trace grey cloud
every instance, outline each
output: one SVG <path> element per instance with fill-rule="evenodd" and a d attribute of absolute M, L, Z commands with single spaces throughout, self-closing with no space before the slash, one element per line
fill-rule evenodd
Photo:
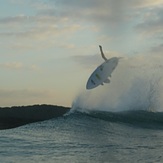
<path fill-rule="evenodd" d="M 0 18 L 0 23 L 1 27 L 3 25 L 21 25 L 19 24 L 23 25 L 27 25 L 27 24 L 30 25 L 32 23 L 42 23 L 42 26 L 44 22 L 44 26 L 48 24 L 48 25 L 50 24 L 54 24 L 52 25 L 59 23 L 57 22 L 61 22 L 61 20 L 54 16 L 43 15 L 29 16 L 21 15 L 19 16 L 15 16 Z M 25 24 L 23 24 L 24 22 Z"/>
<path fill-rule="evenodd" d="M 163 3 L 163 2 L 162 2 L 158 0 L 153 2 L 153 0 L 129 0 L 131 1 L 125 0 L 100 0 L 102 1 L 96 0 L 84 0 L 80 1 L 72 0 L 66 1 L 68 0 L 62 0 L 56 1 L 50 0 L 45 3 L 45 2 L 40 0 L 35 2 L 35 4 L 42 6 L 49 6 L 48 8 L 44 7 L 40 7 L 36 16 L 26 16 L 22 15 L 13 17 L 9 17 L 0 19 L 0 25 L 5 24 L 24 23 L 32 23 L 30 22 L 40 23 L 38 22 L 45 23 L 56 24 L 61 20 L 68 18 L 69 20 L 73 20 L 75 19 L 79 21 L 88 21 L 90 22 L 101 23 L 97 25 L 101 25 L 104 24 L 111 25 L 119 23 L 118 24 L 128 21 L 131 17 L 135 16 L 140 9 L 141 8 L 143 8 L 151 6 L 155 6 Z M 33 1 L 30 1 L 31 6 L 33 5 Z"/>
<path fill-rule="evenodd" d="M 131 17 L 131 12 L 133 16 L 135 11 L 135 15 L 140 9 L 141 8 L 145 8 L 162 4 L 161 0 L 160 1 L 146 0 L 129 0 L 131 1 L 125 0 L 98 0 L 84 0 L 80 1 L 72 0 L 66 1 L 68 0 L 62 0 L 55 2 L 55 6 L 58 6 L 58 10 L 59 16 L 67 17 L 76 19 L 92 21 L 107 23 L 120 23 L 126 21 Z M 47 13 L 52 14 L 56 14 L 56 10 L 47 11 Z"/>
<path fill-rule="evenodd" d="M 150 37 L 148 36 L 158 35 L 159 33 L 159 38 L 161 34 L 162 36 L 163 30 L 163 7 L 158 7 L 160 8 L 155 8 L 148 11 L 144 17 L 142 23 L 140 23 L 136 26 L 136 30 L 140 33 L 144 35 Z"/>
<path fill-rule="evenodd" d="M 59 7 L 57 14 L 62 17 L 68 17 L 70 18 L 83 20 L 90 21 L 94 21 L 103 22 L 103 23 L 108 21 L 117 22 L 121 21 L 125 16 L 126 6 L 126 0 L 118 1 L 119 3 L 116 2 L 112 0 L 107 0 L 109 1 L 103 0 L 100 1 L 96 0 L 91 0 L 87 1 L 85 0 L 81 1 L 69 0 L 71 1 L 62 0 L 57 2 L 59 3 L 55 4 Z M 53 15 L 57 13 L 56 12 L 55 10 L 50 10 L 52 11 L 47 11 L 47 14 Z"/>
<path fill-rule="evenodd" d="M 163 59 L 162 55 L 163 49 L 163 44 L 161 44 L 157 46 L 151 48 L 150 53 L 154 54 L 153 55 L 157 54 L 155 55 L 159 54 L 160 54 L 160 55 Z"/>
<path fill-rule="evenodd" d="M 73 24 L 69 25 L 69 21 L 68 23 L 67 20 L 63 19 L 60 19 L 54 16 L 42 15 L 38 15 L 40 16 L 29 16 L 31 17 L 24 16 L 20 16 L 1 18 L 0 20 L 0 24 L 1 28 L 2 26 L 7 27 L 1 30 L 0 35 L 2 37 L 11 37 L 26 38 L 45 39 L 49 37 L 55 37 L 66 33 L 68 34 L 73 32 L 79 29 L 80 27 L 79 25 Z"/>
<path fill-rule="evenodd" d="M 29 20 L 29 17 L 27 16 L 22 16 L 24 15 L 20 16 L 16 16 L 10 17 L 1 18 L 0 21 L 0 25 L 12 24 L 12 25 L 16 23 L 22 23 Z"/>
<path fill-rule="evenodd" d="M 38 6 L 40 5 L 37 15 L 33 16 L 28 16 L 22 15 L 10 17 L 2 18 L 0 20 L 0 26 L 11 26 L 17 28 L 17 27 L 24 26 L 25 31 L 21 31 L 18 33 L 14 33 L 10 28 L 10 32 L 5 32 L 1 33 L 1 36 L 19 36 L 23 37 L 30 36 L 38 37 L 42 34 L 45 34 L 45 30 L 52 31 L 49 28 L 43 29 L 45 27 L 52 26 L 56 26 L 67 23 L 67 26 L 71 21 L 71 24 L 76 22 L 79 23 L 85 21 L 91 22 L 99 28 L 103 27 L 107 28 L 112 27 L 117 24 L 121 26 L 121 25 L 126 26 L 131 19 L 136 15 L 140 8 L 152 6 L 159 4 L 161 4 L 161 0 L 153 2 L 152 0 L 130 0 L 132 1 L 124 0 L 117 1 L 113 0 L 81 0 L 83 1 L 69 0 L 70 1 L 64 0 L 54 1 L 50 0 L 46 2 L 40 0 L 36 1 Z M 150 24 L 147 20 L 147 24 L 146 22 L 139 24 L 137 28 L 141 30 L 147 28 Z M 33 5 L 33 1 L 30 1 L 31 6 Z M 48 6 L 50 7 L 41 7 L 42 6 Z M 53 31 L 57 30 L 53 28 Z M 27 30 L 28 27 L 28 32 Z"/>

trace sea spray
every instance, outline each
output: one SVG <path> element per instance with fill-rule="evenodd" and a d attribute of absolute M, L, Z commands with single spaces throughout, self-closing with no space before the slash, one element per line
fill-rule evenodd
<path fill-rule="evenodd" d="M 121 61 L 111 77 L 111 84 L 106 84 L 95 89 L 89 91 L 85 90 L 78 95 L 74 101 L 72 106 L 73 110 L 86 111 L 96 110 L 101 111 L 111 111 L 115 112 L 119 111 L 134 110 L 158 111 L 163 111 L 163 104 L 161 99 L 163 95 L 162 72 L 162 65 L 157 61 L 159 60 L 151 58 L 151 59 L 144 57 L 140 57 L 127 58 Z"/>

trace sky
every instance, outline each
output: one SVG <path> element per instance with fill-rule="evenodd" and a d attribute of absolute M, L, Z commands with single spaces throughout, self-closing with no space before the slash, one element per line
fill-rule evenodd
<path fill-rule="evenodd" d="M 76 96 L 81 90 L 85 90 L 85 86 L 88 78 L 94 69 L 103 61 L 100 55 L 99 45 L 102 45 L 105 53 L 108 58 L 114 56 L 132 57 L 141 56 L 141 61 L 147 58 L 155 56 L 157 63 L 162 56 L 163 46 L 163 0 L 83 0 L 79 1 L 75 0 L 0 0 L 0 61 L 0 106 L 13 106 L 40 104 L 49 104 L 66 106 L 70 106 Z"/>

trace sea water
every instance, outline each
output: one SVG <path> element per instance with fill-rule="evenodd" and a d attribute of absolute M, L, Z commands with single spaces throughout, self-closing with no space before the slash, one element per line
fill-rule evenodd
<path fill-rule="evenodd" d="M 0 137 L 0 162 L 5 163 L 32 163 L 36 162 L 43 163 L 41 162 L 52 163 L 83 163 L 88 162 L 92 163 L 129 162 L 163 162 L 163 158 L 162 154 L 163 148 L 163 113 L 157 113 L 159 114 L 144 112 L 136 112 L 138 118 L 135 118 L 135 112 L 130 112 L 114 113 L 116 114 L 96 111 L 98 112 L 92 112 L 86 113 L 76 112 L 54 119 L 30 124 L 16 128 L 7 130 L 1 130 Z M 129 120 L 125 121 L 127 117 Z M 147 115 L 150 118 L 146 118 Z"/>

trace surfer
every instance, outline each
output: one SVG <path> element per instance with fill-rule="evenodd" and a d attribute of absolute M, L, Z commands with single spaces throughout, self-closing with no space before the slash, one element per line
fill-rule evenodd
<path fill-rule="evenodd" d="M 110 79 L 107 78 L 112 76 L 111 75 L 115 68 L 117 67 L 119 58 L 118 57 L 114 57 L 107 59 L 104 54 L 102 48 L 102 47 L 100 44 L 99 46 L 102 58 L 106 61 L 105 62 L 101 64 L 101 65 L 96 68 L 89 78 L 86 85 L 86 89 L 92 89 L 100 85 L 104 85 L 104 83 L 110 83 Z"/>

